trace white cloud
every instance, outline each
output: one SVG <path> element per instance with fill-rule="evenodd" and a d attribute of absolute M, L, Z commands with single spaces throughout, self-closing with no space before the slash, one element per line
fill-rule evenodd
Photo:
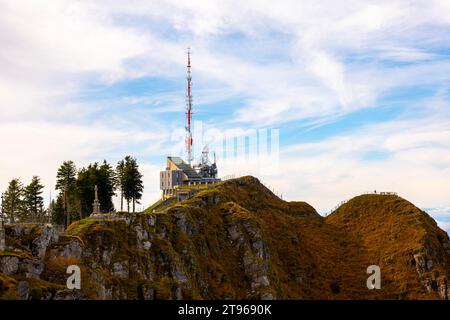
<path fill-rule="evenodd" d="M 449 220 L 450 218 L 450 206 L 446 206 L 448 207 L 432 208 L 427 208 L 426 211 L 432 216 L 438 220 L 443 220 L 441 221 Z M 450 221 L 447 221 L 447 223 L 450 223 Z"/>
<path fill-rule="evenodd" d="M 408 87 L 429 85 L 445 93 L 450 78 L 448 57 L 439 52 L 449 44 L 450 8 L 445 1 L 372 1 L 284 1 L 188 1 L 48 1 L 44 7 L 40 1 L 0 1 L 0 70 L 0 131 L 2 137 L 15 137 L 2 140 L 0 188 L 14 175 L 28 179 L 34 174 L 42 175 L 47 185 L 52 185 L 56 168 L 62 160 L 70 158 L 84 164 L 106 157 L 112 159 L 135 150 L 142 155 L 164 152 L 171 125 L 157 114 L 147 115 L 136 108 L 124 113 L 122 108 L 149 103 L 161 114 L 161 100 L 167 101 L 171 111 L 176 111 L 179 100 L 172 93 L 146 97 L 132 95 L 112 101 L 92 102 L 77 101 L 77 96 L 91 85 L 109 85 L 134 78 L 151 76 L 167 79 L 183 77 L 185 47 L 193 46 L 194 82 L 204 86 L 195 87 L 199 102 L 211 102 L 242 95 L 243 105 L 236 108 L 231 120 L 215 119 L 223 126 L 280 126 L 289 121 L 309 119 L 306 125 L 316 126 L 357 110 L 376 107 L 383 94 Z M 268 177 L 273 185 L 290 198 L 307 200 L 323 212 L 344 198 L 371 188 L 395 189 L 422 207 L 446 206 L 449 193 L 449 123 L 448 102 L 443 94 L 427 104 L 411 104 L 408 108 L 431 112 L 421 121 L 397 121 L 353 131 L 344 136 L 282 149 L 284 162 L 279 176 Z M 145 160 L 147 196 L 153 199 L 157 193 L 155 177 L 159 167 Z M 363 154 L 372 150 L 390 153 L 391 157 L 374 162 L 364 161 Z M 141 131 L 132 125 L 146 122 L 148 116 L 149 129 Z M 233 167 L 223 163 L 223 173 L 232 173 Z M 252 173 L 252 168 L 243 164 L 240 168 Z M 385 65 L 402 61 L 402 65 Z M 96 112 L 104 116 L 95 119 Z"/>
<path fill-rule="evenodd" d="M 438 226 L 442 229 L 446 231 L 450 234 L 450 222 L 446 221 L 443 221 L 437 220 Z"/>
<path fill-rule="evenodd" d="M 261 163 L 261 159 L 253 158 L 247 160 L 243 157 L 236 159 L 227 159 L 218 163 L 221 176 L 231 174 L 254 174 L 288 200 L 304 200 L 311 204 L 321 213 L 326 213 L 341 201 L 363 193 L 375 190 L 382 191 L 394 191 L 420 208 L 429 208 L 436 207 L 447 208 L 450 204 L 450 160 L 448 153 L 450 139 L 449 120 L 433 118 L 433 121 L 426 119 L 395 121 L 375 125 L 365 126 L 351 132 L 313 143 L 307 143 L 290 146 L 281 146 L 278 168 L 266 166 L 268 162 Z M 383 153 L 382 158 L 371 158 L 367 156 L 371 152 Z M 429 213 L 438 218 L 444 217 L 443 213 L 435 210 Z"/>

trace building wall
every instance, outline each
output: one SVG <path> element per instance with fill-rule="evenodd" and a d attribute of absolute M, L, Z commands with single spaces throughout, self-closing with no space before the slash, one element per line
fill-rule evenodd
<path fill-rule="evenodd" d="M 175 187 L 183 184 L 184 173 L 180 170 L 166 170 L 160 172 L 160 189 L 162 190 L 166 190 L 175 188 Z"/>
<path fill-rule="evenodd" d="M 178 167 L 169 159 L 167 159 L 167 169 L 170 170 L 178 170 Z"/>

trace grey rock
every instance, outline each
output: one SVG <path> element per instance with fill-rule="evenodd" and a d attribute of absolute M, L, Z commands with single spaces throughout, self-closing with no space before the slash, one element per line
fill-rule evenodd
<path fill-rule="evenodd" d="M 126 279 L 129 277 L 129 265 L 128 261 L 123 261 L 121 262 L 115 262 L 113 265 L 113 274 L 121 278 Z"/>
<path fill-rule="evenodd" d="M 446 278 L 439 278 L 441 279 L 437 279 L 436 284 L 437 282 L 437 291 L 439 295 L 442 299 L 449 300 L 450 298 L 450 290 L 448 282 Z"/>
<path fill-rule="evenodd" d="M 156 223 L 156 217 L 153 215 L 149 215 L 148 220 L 149 226 L 154 227 Z"/>
<path fill-rule="evenodd" d="M 142 242 L 148 240 L 148 235 L 147 231 L 143 229 L 140 225 L 135 225 L 132 227 L 136 234 L 138 248 L 142 248 Z"/>
<path fill-rule="evenodd" d="M 162 225 L 161 226 L 158 231 L 159 231 L 156 235 L 159 239 L 163 240 L 167 240 L 168 236 L 168 231 L 166 227 L 167 226 Z"/>
<path fill-rule="evenodd" d="M 75 290 L 63 289 L 65 290 L 60 290 L 55 293 L 54 300 L 80 300 L 84 299 L 84 297 L 79 290 Z"/>
<path fill-rule="evenodd" d="M 144 300 L 154 300 L 154 288 L 146 286 L 143 286 L 142 291 L 142 295 Z"/>
<path fill-rule="evenodd" d="M 30 273 L 26 272 L 25 275 L 26 278 L 29 279 L 40 279 L 39 275 L 38 275 L 34 273 Z"/>
<path fill-rule="evenodd" d="M 135 276 L 143 277 L 143 273 L 140 268 L 136 261 L 132 261 L 131 265 L 130 266 L 130 271 L 132 275 L 137 275 Z"/>
<path fill-rule="evenodd" d="M 59 256 L 68 257 L 74 257 L 78 259 L 81 258 L 83 252 L 83 248 L 81 242 L 76 238 L 71 238 L 69 242 L 69 243 L 64 246 L 62 251 Z"/>
<path fill-rule="evenodd" d="M 238 226 L 232 226 L 232 227 L 228 229 L 228 232 L 230 237 L 233 241 L 243 237 L 243 235 L 237 227 Z"/>
<path fill-rule="evenodd" d="M 242 224 L 244 231 L 238 225 L 234 224 L 231 229 L 228 229 L 230 237 L 239 245 L 235 247 L 242 249 L 242 262 L 246 276 L 250 279 L 250 287 L 252 291 L 259 290 L 269 287 L 270 283 L 268 275 L 269 263 L 269 255 L 265 244 L 259 230 L 258 226 L 248 222 L 243 222 Z"/>
<path fill-rule="evenodd" d="M 9 275 L 17 273 L 17 272 L 19 268 L 19 260 L 17 257 L 13 256 L 2 256 L 4 257 L 0 257 L 0 272 Z"/>
<path fill-rule="evenodd" d="M 33 241 L 32 245 L 32 249 L 33 255 L 35 255 L 42 259 L 46 256 L 45 255 L 47 249 L 49 245 L 58 241 L 59 239 L 59 235 L 57 230 L 50 225 L 45 225 L 40 236 Z"/>
<path fill-rule="evenodd" d="M 30 287 L 28 282 L 26 281 L 20 281 L 17 286 L 17 293 L 20 300 L 27 300 L 29 297 L 29 291 Z"/>
<path fill-rule="evenodd" d="M 417 271 L 419 274 L 423 273 L 427 271 L 427 265 L 425 256 L 422 253 L 418 253 L 413 255 L 415 262 Z"/>
<path fill-rule="evenodd" d="M 105 283 L 103 275 L 97 272 L 93 272 L 92 274 L 92 278 L 95 283 L 97 284 L 98 288 L 97 293 L 97 297 L 99 300 L 103 300 L 107 299 L 107 291 L 105 287 Z"/>
<path fill-rule="evenodd" d="M 27 260 L 29 259 L 22 261 L 25 263 L 26 267 L 26 271 L 27 273 L 36 275 L 38 277 L 40 276 L 44 269 L 44 263 L 41 261 L 37 261 Z"/>
<path fill-rule="evenodd" d="M 186 213 L 184 212 L 180 212 L 176 214 L 176 224 L 179 229 L 185 233 L 188 234 L 190 233 L 189 230 L 191 227 L 189 222 L 186 216 Z"/>
<path fill-rule="evenodd" d="M 104 285 L 102 284 L 100 284 L 97 292 L 97 296 L 99 300 L 105 300 L 106 298 L 106 289 Z"/>
<path fill-rule="evenodd" d="M 109 265 L 111 262 L 113 250 L 109 250 L 105 249 L 102 253 L 101 255 L 102 257 L 102 261 L 104 265 Z"/>
<path fill-rule="evenodd" d="M 258 289 L 259 288 L 268 287 L 270 283 L 268 278 L 267 275 L 263 275 L 252 279 L 251 286 L 252 290 Z"/>
<path fill-rule="evenodd" d="M 177 259 L 176 260 L 172 262 L 172 269 L 171 271 L 174 282 L 181 284 L 182 283 L 186 283 L 188 280 L 188 278 L 185 272 L 182 270 L 181 263 L 182 262 Z"/>
<path fill-rule="evenodd" d="M 175 291 L 175 296 L 176 300 L 183 300 L 182 289 L 180 286 L 178 286 Z"/>
<path fill-rule="evenodd" d="M 150 241 L 145 241 L 143 244 L 143 248 L 148 251 L 148 249 L 149 251 L 152 245 Z"/>
<path fill-rule="evenodd" d="M 275 300 L 275 296 L 271 293 L 263 293 L 261 296 L 261 300 Z"/>
<path fill-rule="evenodd" d="M 29 234 L 29 231 L 31 231 L 23 226 L 19 225 L 13 225 L 11 228 L 11 236 L 16 237 L 21 237 L 21 236 Z"/>

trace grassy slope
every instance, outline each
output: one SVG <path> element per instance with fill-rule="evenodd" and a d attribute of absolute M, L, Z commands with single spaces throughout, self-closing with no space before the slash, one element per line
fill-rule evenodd
<path fill-rule="evenodd" d="M 376 293 L 383 298 L 436 298 L 437 296 L 428 293 L 420 284 L 414 263 L 413 254 L 421 251 L 424 247 L 441 255 L 439 259 L 442 264 L 448 259 L 443 251 L 441 242 L 448 238 L 447 234 L 439 228 L 432 218 L 409 202 L 397 196 L 373 195 L 363 195 L 354 198 L 339 208 L 325 219 L 326 224 L 339 228 L 345 232 L 348 238 L 359 247 L 363 264 L 367 266 L 372 264 L 379 265 L 382 271 L 382 290 Z M 450 275 L 450 269 L 436 267 L 435 271 L 440 271 L 440 273 Z"/>

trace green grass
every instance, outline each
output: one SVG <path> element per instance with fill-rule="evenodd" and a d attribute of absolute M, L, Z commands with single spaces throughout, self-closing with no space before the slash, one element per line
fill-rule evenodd
<path fill-rule="evenodd" d="M 146 209 L 145 208 L 144 213 L 149 213 L 153 212 L 153 209 L 157 208 L 159 206 L 163 203 L 164 203 L 164 200 L 162 199 L 160 199 L 157 201 Z"/>
<path fill-rule="evenodd" d="M 99 222 L 99 220 L 98 219 L 90 218 L 84 218 L 86 219 L 79 220 L 74 222 L 70 225 L 66 231 L 67 234 L 70 235 L 76 235 L 80 233 L 83 230 L 90 227 L 90 226 Z"/>

